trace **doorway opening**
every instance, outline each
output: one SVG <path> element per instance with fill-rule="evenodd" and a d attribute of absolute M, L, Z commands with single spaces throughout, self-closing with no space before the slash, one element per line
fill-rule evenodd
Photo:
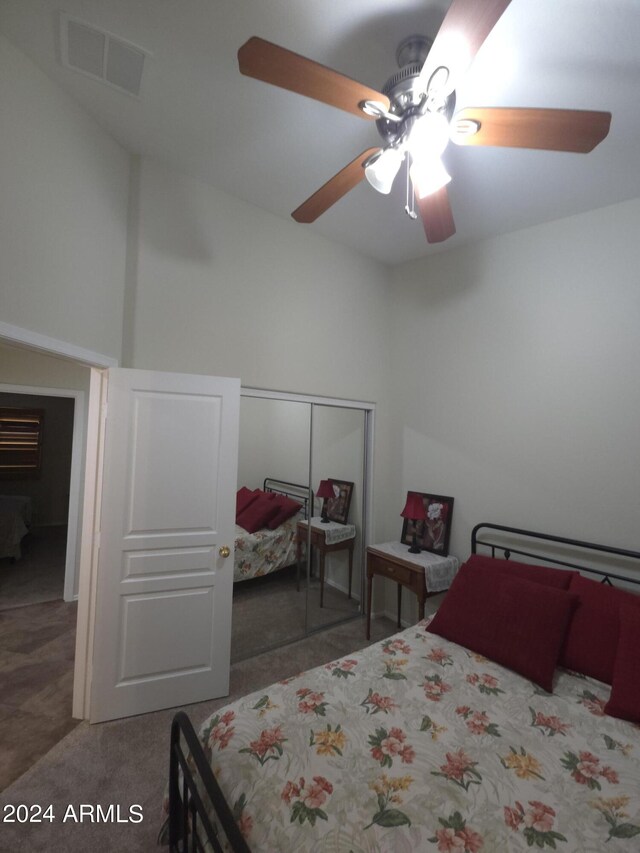
<path fill-rule="evenodd" d="M 33 604 L 72 598 L 75 576 L 76 536 L 72 526 L 72 536 L 69 542 L 69 514 L 77 516 L 79 494 L 71 500 L 72 469 L 75 411 L 75 398 L 30 393 L 31 389 L 24 388 L 17 392 L 8 392 L 0 384 L 0 409 L 3 413 L 3 426 L 14 419 L 19 428 L 25 422 L 25 413 L 36 412 L 40 436 L 37 466 L 15 467 L 5 464 L 0 469 L 0 611 Z M 23 432 L 18 432 L 15 442 L 18 447 L 25 441 Z M 5 436 L 10 429 L 2 429 Z"/>
<path fill-rule="evenodd" d="M 45 409 L 41 441 L 49 439 L 42 458 L 47 469 L 37 484 L 1 479 L 0 494 L 8 496 L 8 507 L 28 507 L 18 519 L 22 527 L 15 527 L 17 542 L 8 558 L 0 560 L 0 613 L 4 683 L 2 699 L 5 725 L 4 746 L 0 760 L 0 791 L 17 778 L 79 723 L 72 715 L 72 696 L 78 603 L 79 533 L 85 448 L 86 394 L 89 384 L 89 364 L 103 362 L 105 358 L 70 344 L 0 322 L 0 395 L 4 395 L 1 405 Z"/>
<path fill-rule="evenodd" d="M 3 709 L 10 712 L 9 732 L 15 729 L 15 736 L 7 735 L 8 750 L 0 763 L 0 790 L 8 786 L 79 723 L 72 716 L 72 689 L 77 613 L 77 604 L 74 599 L 78 523 L 81 485 L 80 468 L 83 449 L 84 392 L 29 386 L 1 385 L 0 402 L 5 447 L 0 484 L 0 618 L 2 625 L 2 654 L 6 681 L 2 698 Z M 37 426 L 37 450 L 34 457 L 20 448 L 34 445 L 34 422 Z"/>
<path fill-rule="evenodd" d="M 0 558 L 5 552 L 0 579 L 0 609 L 60 599 L 72 602 L 77 596 L 78 533 L 82 492 L 82 458 L 84 450 L 84 392 L 56 388 L 0 384 L 0 407 L 11 409 L 33 409 L 43 412 L 42 443 L 42 465 L 40 475 L 37 479 L 0 479 L 0 522 L 5 530 L 6 539 L 12 538 L 16 542 L 12 550 L 9 545 L 0 552 Z"/>

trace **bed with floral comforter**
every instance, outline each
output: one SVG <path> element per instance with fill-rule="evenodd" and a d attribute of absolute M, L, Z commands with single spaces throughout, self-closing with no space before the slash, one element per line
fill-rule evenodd
<path fill-rule="evenodd" d="M 425 630 L 424 622 L 376 645 L 245 697 L 212 715 L 199 733 L 217 779 L 253 853 L 261 851 L 362 851 L 466 853 L 551 849 L 573 853 L 595 853 L 640 850 L 640 727 L 603 715 L 610 688 L 600 682 L 557 669 L 552 696 L 512 671 Z"/>
<path fill-rule="evenodd" d="M 253 533 L 249 533 L 237 524 L 236 527 L 234 569 L 234 582 L 246 580 L 266 575 L 285 567 L 293 565 L 296 561 L 296 525 L 301 516 L 297 515 L 272 530 L 265 527 Z"/>

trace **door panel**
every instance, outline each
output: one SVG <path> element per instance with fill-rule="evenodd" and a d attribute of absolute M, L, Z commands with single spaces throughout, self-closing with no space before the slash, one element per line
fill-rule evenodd
<path fill-rule="evenodd" d="M 223 378 L 116 369 L 109 370 L 105 437 L 91 709 L 92 722 L 200 701 L 228 694 L 238 429 L 239 380 Z M 227 558 L 219 553 L 223 544 L 231 550 Z"/>
<path fill-rule="evenodd" d="M 197 531 L 206 535 L 212 532 L 212 525 L 217 518 L 217 492 L 221 410 L 221 399 L 172 393 L 148 393 L 137 391 L 133 399 L 131 450 L 128 504 L 129 534 L 169 535 L 175 530 L 182 536 L 186 527 L 192 535 Z M 167 483 L 185 483 L 188 489 L 190 500 L 183 500 L 180 493 L 165 487 Z"/>

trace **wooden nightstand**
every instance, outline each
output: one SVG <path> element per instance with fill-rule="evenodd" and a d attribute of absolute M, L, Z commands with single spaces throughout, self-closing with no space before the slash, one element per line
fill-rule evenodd
<path fill-rule="evenodd" d="M 397 583 L 397 627 L 401 628 L 401 598 L 403 586 L 412 591 L 418 599 L 419 619 L 423 619 L 426 599 L 449 588 L 451 582 L 459 566 L 458 559 L 450 555 L 445 557 L 426 551 L 415 554 L 409 553 L 408 546 L 396 541 L 367 547 L 367 639 L 370 639 L 371 602 L 372 598 L 372 582 L 375 575 L 387 578 Z"/>
<path fill-rule="evenodd" d="M 311 526 L 311 548 L 318 548 L 319 556 L 320 588 L 320 607 L 323 607 L 324 580 L 325 574 L 325 554 L 348 549 L 349 568 L 348 581 L 348 597 L 351 598 L 352 577 L 353 569 L 353 555 L 356 531 L 355 525 L 344 525 L 334 522 L 322 523 L 319 517 L 310 518 Z M 305 519 L 297 522 L 297 562 L 300 563 L 302 556 L 302 548 L 308 539 L 308 523 Z"/>

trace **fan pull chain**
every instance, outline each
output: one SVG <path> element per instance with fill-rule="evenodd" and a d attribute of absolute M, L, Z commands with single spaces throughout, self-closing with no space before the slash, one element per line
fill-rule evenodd
<path fill-rule="evenodd" d="M 417 215 L 415 211 L 415 198 L 413 190 L 413 184 L 410 175 L 410 155 L 406 154 L 406 198 L 405 211 L 412 220 L 417 220 Z"/>

